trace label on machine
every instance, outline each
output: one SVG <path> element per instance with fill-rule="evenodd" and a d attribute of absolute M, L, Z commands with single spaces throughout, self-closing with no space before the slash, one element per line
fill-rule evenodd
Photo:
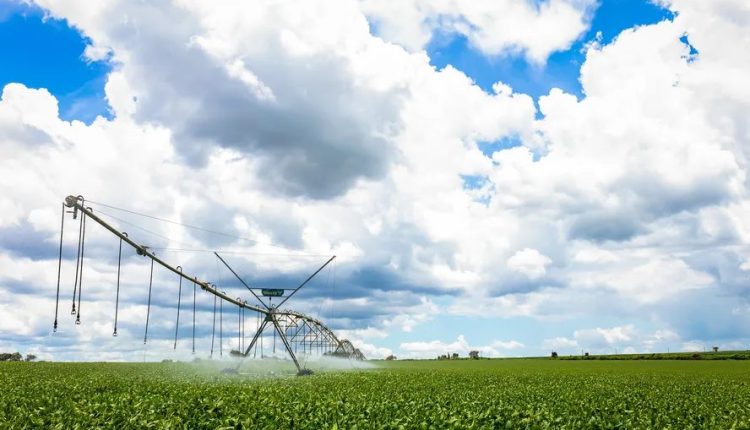
<path fill-rule="evenodd" d="M 284 290 L 282 289 L 262 289 L 261 292 L 263 296 L 268 297 L 280 297 L 284 295 Z"/>

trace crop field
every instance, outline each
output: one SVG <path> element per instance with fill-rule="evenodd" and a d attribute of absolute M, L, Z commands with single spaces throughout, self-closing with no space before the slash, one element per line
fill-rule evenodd
<path fill-rule="evenodd" d="M 274 429 L 435 428 L 663 428 L 686 429 L 693 428 L 750 429 L 750 361 L 568 361 L 515 359 L 511 360 L 378 362 L 369 369 L 328 371 L 305 377 L 278 375 L 265 377 L 223 374 L 216 365 L 106 363 L 0 363 L 0 423 L 2 428 L 176 428 L 189 429 L 246 428 Z"/>

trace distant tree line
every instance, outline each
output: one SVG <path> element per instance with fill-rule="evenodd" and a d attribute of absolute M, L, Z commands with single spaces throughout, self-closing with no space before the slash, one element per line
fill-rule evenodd
<path fill-rule="evenodd" d="M 438 356 L 437 359 L 440 360 L 453 360 L 460 359 L 460 357 L 458 353 L 449 353 L 447 354 L 443 354 Z M 468 357 L 468 358 L 473 359 L 478 359 L 480 358 L 479 353 L 479 351 L 474 350 L 469 352 Z"/>
<path fill-rule="evenodd" d="M 436 358 L 439 360 L 449 360 L 453 359 L 454 360 L 459 358 L 459 357 L 458 353 L 450 353 L 446 354 L 440 355 Z"/>
<path fill-rule="evenodd" d="M 13 353 L 0 353 L 0 361 L 25 361 L 29 362 L 34 361 L 37 357 L 32 354 L 27 354 L 24 360 L 22 354 L 18 352 Z"/>

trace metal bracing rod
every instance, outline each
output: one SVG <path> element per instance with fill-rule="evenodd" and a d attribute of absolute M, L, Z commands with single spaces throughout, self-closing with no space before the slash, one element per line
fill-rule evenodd
<path fill-rule="evenodd" d="M 156 263 L 187 280 L 194 282 L 201 287 L 201 289 L 221 298 L 226 301 L 266 315 L 270 312 L 266 309 L 239 301 L 211 287 L 208 282 L 199 280 L 179 271 L 173 266 L 158 257 L 146 247 L 135 242 L 127 236 L 122 234 L 108 223 L 97 216 L 88 208 L 84 207 L 76 196 L 68 196 L 65 200 L 65 205 L 70 208 L 74 208 L 83 212 L 85 216 L 90 218 L 134 248 L 135 248 L 138 254 L 152 258 Z"/>
<path fill-rule="evenodd" d="M 323 345 L 333 349 L 338 348 L 341 343 L 334 334 L 318 323 L 314 323 L 298 315 L 283 313 L 285 317 L 290 319 L 289 332 L 287 336 L 288 340 L 297 347 L 301 344 L 306 351 L 308 346 L 315 344 L 319 346 Z"/>
<path fill-rule="evenodd" d="M 322 270 L 331 262 L 337 257 L 334 255 L 327 261 L 317 270 L 312 274 L 303 282 L 288 296 L 280 303 L 275 308 L 279 308 L 297 292 Z"/>
<path fill-rule="evenodd" d="M 324 332 L 325 332 L 334 339 L 338 342 L 337 336 L 321 322 L 313 318 L 297 312 L 286 310 L 282 311 L 284 312 L 279 312 L 290 317 L 296 318 L 300 320 L 309 321 L 313 325 L 320 328 Z"/>
<path fill-rule="evenodd" d="M 256 332 L 250 344 L 246 350 L 244 354 L 244 356 L 248 356 L 250 351 L 256 343 L 261 335 L 268 321 L 265 318 L 263 321 Z"/>
<path fill-rule="evenodd" d="M 274 314 L 271 314 L 271 319 L 275 329 L 278 333 L 281 339 L 293 361 L 299 373 L 302 370 L 296 357 L 294 353 L 285 336 L 279 326 Z"/>
<path fill-rule="evenodd" d="M 297 330 L 295 332 L 292 336 L 292 339 L 295 340 L 297 336 L 300 331 L 305 326 L 303 325 L 307 324 L 305 320 L 302 320 L 303 324 L 301 326 L 297 326 Z M 295 323 L 296 325 L 296 322 Z"/>
<path fill-rule="evenodd" d="M 228 264 L 217 252 L 213 252 L 216 256 L 231 272 L 235 276 L 253 295 L 267 310 L 269 308 L 252 289 Z"/>

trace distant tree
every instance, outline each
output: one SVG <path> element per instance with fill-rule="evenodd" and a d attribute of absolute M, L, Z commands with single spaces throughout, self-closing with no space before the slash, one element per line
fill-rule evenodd
<path fill-rule="evenodd" d="M 552 351 L 551 354 L 551 358 L 558 358 L 558 353 L 556 351 Z"/>
<path fill-rule="evenodd" d="M 719 348 L 718 346 L 713 346 L 713 352 L 718 352 Z"/>
<path fill-rule="evenodd" d="M 13 353 L 0 353 L 0 361 L 20 361 L 24 358 L 22 356 L 19 352 L 15 352 Z"/>
<path fill-rule="evenodd" d="M 31 354 L 27 354 L 25 360 L 25 361 L 29 362 L 34 361 L 37 357 L 35 355 Z"/>
<path fill-rule="evenodd" d="M 454 360 L 459 358 L 459 354 L 458 353 L 454 353 L 451 355 L 451 359 L 455 359 Z"/>
<path fill-rule="evenodd" d="M 469 352 L 469 357 L 472 359 L 479 359 L 479 351 L 475 350 L 473 350 Z"/>
<path fill-rule="evenodd" d="M 589 357 L 589 352 L 585 352 L 584 355 L 585 357 Z"/>
<path fill-rule="evenodd" d="M 387 362 L 388 361 L 392 361 L 397 359 L 398 358 L 394 355 L 392 354 L 386 357 Z"/>

